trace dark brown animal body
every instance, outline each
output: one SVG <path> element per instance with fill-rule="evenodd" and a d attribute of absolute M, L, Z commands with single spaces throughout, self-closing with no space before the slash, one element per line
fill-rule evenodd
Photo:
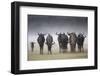
<path fill-rule="evenodd" d="M 52 54 L 52 49 L 51 51 L 52 47 L 53 43 L 54 45 L 53 40 L 53 38 L 49 33 L 46 39 L 46 43 L 48 47 L 48 55 L 49 53 Z"/>
<path fill-rule="evenodd" d="M 37 35 L 39 35 L 39 36 L 37 40 L 38 43 L 40 47 L 40 54 L 43 54 L 43 50 L 45 39 L 44 35 L 46 35 L 41 33 Z"/>
<path fill-rule="evenodd" d="M 32 42 L 31 43 L 31 47 L 32 53 L 34 50 L 34 44 L 36 43 Z"/>
<path fill-rule="evenodd" d="M 71 52 L 75 52 L 76 48 L 76 44 L 77 38 L 76 34 L 73 32 L 72 33 L 68 33 L 69 37 L 69 40 Z"/>
<path fill-rule="evenodd" d="M 65 33 L 61 34 L 62 33 L 58 34 L 57 33 L 58 37 L 59 49 L 60 54 L 62 51 L 63 53 L 67 51 L 68 38 L 68 37 Z"/>
<path fill-rule="evenodd" d="M 79 33 L 78 38 L 77 36 L 77 41 L 78 49 L 81 53 L 82 49 L 84 49 L 83 47 L 84 43 L 84 40 L 86 36 L 83 35 L 85 34 Z"/>

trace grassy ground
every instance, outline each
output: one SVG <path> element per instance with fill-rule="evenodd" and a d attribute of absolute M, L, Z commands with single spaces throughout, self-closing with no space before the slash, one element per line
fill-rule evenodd
<path fill-rule="evenodd" d="M 53 53 L 52 55 L 48 54 L 46 54 L 46 53 L 42 55 L 38 54 L 34 54 L 34 52 L 32 53 L 33 52 L 29 52 L 28 55 L 28 61 L 37 60 L 51 60 L 64 59 L 76 59 L 87 58 L 88 57 L 88 53 L 86 52 L 81 52 L 69 53 L 71 52 L 65 53 Z"/>

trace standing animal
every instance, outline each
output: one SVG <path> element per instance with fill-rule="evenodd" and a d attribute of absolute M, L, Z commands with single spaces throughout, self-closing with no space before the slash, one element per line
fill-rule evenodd
<path fill-rule="evenodd" d="M 66 52 L 67 48 L 68 41 L 68 37 L 65 33 L 61 34 L 61 33 L 56 35 L 58 35 L 58 40 L 60 51 L 59 50 L 60 53 L 63 52 L 63 53 Z M 63 51 L 61 51 L 61 50 L 62 50 Z"/>
<path fill-rule="evenodd" d="M 58 35 L 58 39 L 59 49 L 59 53 L 61 53 L 61 33 L 58 34 L 57 32 L 56 35 Z"/>
<path fill-rule="evenodd" d="M 76 32 L 71 32 L 73 33 L 68 33 L 69 37 L 69 40 L 71 52 L 75 52 L 76 48 L 76 45 L 77 37 L 75 33 Z"/>
<path fill-rule="evenodd" d="M 51 49 L 53 44 L 55 44 L 53 42 L 53 38 L 49 33 L 46 39 L 46 43 L 48 47 L 48 55 L 50 53 L 51 55 L 52 53 Z"/>
<path fill-rule="evenodd" d="M 32 53 L 34 50 L 34 44 L 36 43 L 32 42 L 31 43 L 31 47 Z"/>
<path fill-rule="evenodd" d="M 83 33 L 79 33 L 77 39 L 78 50 L 81 52 L 83 48 L 84 41 L 86 36 L 85 37 Z"/>
<path fill-rule="evenodd" d="M 67 48 L 68 40 L 68 36 L 64 33 L 62 34 L 61 35 L 61 46 L 62 44 L 61 48 L 62 46 L 62 51 L 63 53 L 66 52 Z"/>
<path fill-rule="evenodd" d="M 45 36 L 44 38 L 45 34 L 39 33 L 38 32 L 39 37 L 38 35 L 37 41 L 40 47 L 40 54 L 43 54 L 43 49 L 45 40 Z"/>

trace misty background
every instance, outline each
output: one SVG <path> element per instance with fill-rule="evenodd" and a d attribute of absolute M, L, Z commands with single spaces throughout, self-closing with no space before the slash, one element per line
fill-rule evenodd
<path fill-rule="evenodd" d="M 40 32 L 47 34 L 50 33 L 53 37 L 53 39 L 55 43 L 55 45 L 53 45 L 52 50 L 54 52 L 55 52 L 59 51 L 59 47 L 57 38 L 58 36 L 57 37 L 56 32 L 61 33 L 59 32 L 63 33 L 63 32 L 67 34 L 67 32 L 72 33 L 70 32 L 75 32 L 76 34 L 77 35 L 82 32 L 82 34 L 83 32 L 85 36 L 86 34 L 86 38 L 84 44 L 84 48 L 87 49 L 88 45 L 88 39 L 87 41 L 88 35 L 88 18 L 86 17 L 79 17 L 75 16 L 77 17 L 71 16 L 73 17 L 69 16 L 59 16 L 43 15 L 28 15 L 28 51 L 32 50 L 31 49 L 30 41 L 31 42 L 35 42 L 35 45 L 34 49 L 35 53 L 38 53 L 39 51 L 39 46 L 37 42 L 38 34 L 38 33 L 42 33 Z M 47 50 L 47 46 L 45 43 L 44 48 L 45 53 Z M 70 52 L 70 48 L 68 43 L 68 49 Z M 48 36 L 46 34 L 45 38 Z"/>

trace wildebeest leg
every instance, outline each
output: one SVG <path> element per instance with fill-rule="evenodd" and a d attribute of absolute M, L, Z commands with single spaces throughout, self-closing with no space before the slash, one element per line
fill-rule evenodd
<path fill-rule="evenodd" d="M 41 53 L 41 45 L 39 45 L 40 49 L 40 55 Z"/>
<path fill-rule="evenodd" d="M 48 55 L 49 53 L 49 45 L 48 47 Z"/>
<path fill-rule="evenodd" d="M 63 49 L 63 53 L 66 53 L 66 49 Z"/>
<path fill-rule="evenodd" d="M 40 54 L 43 54 L 43 47 L 40 47 Z"/>
<path fill-rule="evenodd" d="M 82 47 L 80 45 L 80 52 L 82 52 Z"/>
<path fill-rule="evenodd" d="M 50 49 L 50 54 L 52 54 L 52 51 Z"/>
<path fill-rule="evenodd" d="M 72 46 L 72 52 L 74 52 L 74 46 Z"/>
<path fill-rule="evenodd" d="M 61 53 L 61 44 L 59 42 L 59 53 Z"/>
<path fill-rule="evenodd" d="M 53 53 L 49 50 L 48 49 L 48 54 L 52 54 Z"/>
<path fill-rule="evenodd" d="M 34 52 L 34 47 L 33 50 Z"/>
<path fill-rule="evenodd" d="M 74 46 L 73 45 L 69 45 L 71 46 L 71 52 L 74 52 Z"/>
<path fill-rule="evenodd" d="M 33 49 L 32 47 L 32 51 L 33 53 Z"/>
<path fill-rule="evenodd" d="M 52 54 L 51 47 L 50 48 L 50 54 Z"/>
<path fill-rule="evenodd" d="M 48 56 L 50 52 L 48 49 Z"/>
<path fill-rule="evenodd" d="M 81 47 L 83 52 L 84 52 L 84 50 L 83 43 Z"/>
<path fill-rule="evenodd" d="M 71 43 L 70 45 L 71 53 L 73 51 Z"/>
<path fill-rule="evenodd" d="M 68 52 L 68 45 L 66 48 L 66 52 Z"/>
<path fill-rule="evenodd" d="M 52 46 L 48 46 L 48 55 L 49 53 L 52 54 L 51 47 Z"/>
<path fill-rule="evenodd" d="M 76 52 L 76 44 L 74 44 L 74 52 Z"/>
<path fill-rule="evenodd" d="M 34 46 L 32 49 L 32 53 L 34 50 Z"/>
<path fill-rule="evenodd" d="M 41 53 L 43 54 L 43 46 L 41 49 Z"/>
<path fill-rule="evenodd" d="M 44 44 L 40 45 L 40 54 L 43 54 L 43 45 Z"/>
<path fill-rule="evenodd" d="M 78 47 L 79 52 L 81 52 L 81 46 L 79 44 Z"/>
<path fill-rule="evenodd" d="M 61 47 L 59 45 L 59 53 L 61 53 Z"/>
<path fill-rule="evenodd" d="M 50 47 L 48 45 L 48 55 L 50 51 Z"/>
<path fill-rule="evenodd" d="M 75 52 L 76 50 L 76 45 L 72 44 L 74 45 L 71 45 L 71 47 L 72 49 L 71 48 L 72 52 Z"/>
<path fill-rule="evenodd" d="M 70 52 L 72 52 L 71 43 L 70 45 Z"/>

